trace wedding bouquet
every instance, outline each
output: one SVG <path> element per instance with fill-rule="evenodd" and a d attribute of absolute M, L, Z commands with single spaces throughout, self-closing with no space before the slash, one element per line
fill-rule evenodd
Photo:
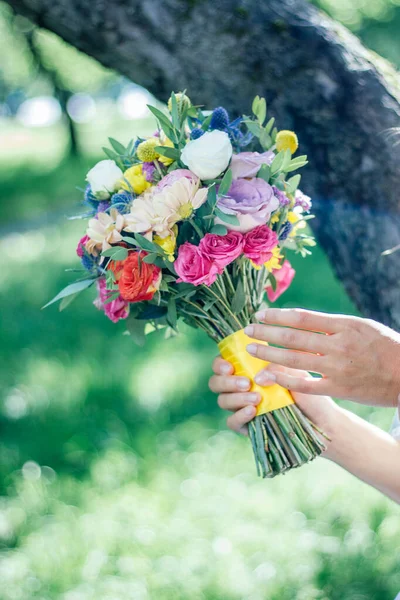
<path fill-rule="evenodd" d="M 126 319 L 127 329 L 137 343 L 143 344 L 145 334 L 163 328 L 168 336 L 177 332 L 179 319 L 195 328 L 199 328 L 218 343 L 222 356 L 234 364 L 235 373 L 253 378 L 266 363 L 246 353 L 246 344 L 250 342 L 243 330 L 263 306 L 265 293 L 271 303 L 289 287 L 295 273 L 286 257 L 289 250 L 308 255 L 315 242 L 304 229 L 311 206 L 310 198 L 299 191 L 300 175 L 288 176 L 307 163 L 306 156 L 295 156 L 299 143 L 294 132 L 275 129 L 273 117 L 266 122 L 267 111 L 265 99 L 255 97 L 251 115 L 231 120 L 223 106 L 208 112 L 193 104 L 184 92 L 170 95 L 168 113 L 149 106 L 158 123 L 158 129 L 150 138 L 132 140 L 126 147 L 110 137 L 111 148 L 103 149 L 108 158 L 97 163 L 88 173 L 84 202 L 90 211 L 83 216 L 89 218 L 86 234 L 78 241 L 77 252 L 86 274 L 59 293 L 49 304 L 61 299 L 60 309 L 64 308 L 83 290 L 93 285 L 97 288 L 95 306 L 114 322 Z M 252 390 L 257 390 L 262 398 L 255 418 L 248 427 L 258 471 L 264 477 L 270 477 L 312 460 L 325 449 L 315 427 L 295 405 L 289 392 L 277 385 L 262 388 L 253 383 Z"/>

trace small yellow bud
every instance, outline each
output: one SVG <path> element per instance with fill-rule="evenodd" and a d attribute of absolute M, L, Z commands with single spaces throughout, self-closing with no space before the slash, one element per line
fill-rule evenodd
<path fill-rule="evenodd" d="M 140 143 L 137 148 L 136 153 L 138 159 L 144 162 L 152 162 L 157 159 L 159 155 L 154 149 L 155 147 L 160 145 L 159 139 L 155 137 L 146 140 Z"/>
<path fill-rule="evenodd" d="M 191 101 L 187 95 L 180 92 L 175 94 L 176 100 L 177 102 L 178 114 L 182 114 L 182 112 L 186 109 L 190 108 L 191 104 Z M 171 113 L 172 109 L 172 100 L 173 99 L 169 98 L 168 103 L 168 109 Z"/>
<path fill-rule="evenodd" d="M 290 150 L 291 154 L 294 154 L 298 148 L 298 140 L 297 136 L 294 132 L 287 130 L 282 130 L 277 133 L 276 140 L 276 147 L 279 152 L 283 150 Z"/>

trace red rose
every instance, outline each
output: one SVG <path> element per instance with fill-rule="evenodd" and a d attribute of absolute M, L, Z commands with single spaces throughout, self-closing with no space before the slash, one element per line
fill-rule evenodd
<path fill-rule="evenodd" d="M 195 286 L 203 284 L 209 286 L 216 281 L 218 273 L 218 266 L 204 254 L 198 246 L 185 242 L 179 249 L 177 258 L 174 264 L 175 271 L 179 276 L 178 282 L 182 282 L 189 283 Z"/>
<path fill-rule="evenodd" d="M 231 231 L 224 235 L 219 235 L 207 233 L 200 241 L 199 247 L 204 254 L 216 264 L 220 273 L 222 272 L 225 267 L 236 259 L 243 252 L 244 236 L 239 232 L 235 231 Z"/>
<path fill-rule="evenodd" d="M 129 302 L 137 302 L 151 300 L 158 289 L 161 281 L 161 269 L 155 265 L 146 263 L 141 260 L 146 254 L 142 252 L 131 252 L 124 261 L 117 261 L 122 263 L 122 270 L 118 269 L 119 274 L 118 283 L 120 293 L 123 299 Z"/>
<path fill-rule="evenodd" d="M 277 234 L 270 229 L 267 225 L 261 225 L 246 233 L 244 237 L 244 246 L 243 251 L 246 257 L 253 261 L 256 265 L 261 266 L 272 257 L 272 250 L 277 246 L 278 242 Z"/>

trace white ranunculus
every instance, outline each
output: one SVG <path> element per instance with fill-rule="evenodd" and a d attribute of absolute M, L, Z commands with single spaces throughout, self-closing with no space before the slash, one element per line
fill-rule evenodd
<path fill-rule="evenodd" d="M 98 200 L 104 200 L 110 197 L 110 196 L 116 189 L 119 182 L 123 177 L 123 173 L 113 160 L 102 160 L 95 165 L 87 174 L 86 179 L 90 185 L 93 193 Z"/>
<path fill-rule="evenodd" d="M 232 156 L 232 146 L 228 134 L 222 131 L 215 130 L 213 131 L 204 133 L 200 138 L 190 141 L 185 147 L 182 152 L 181 157 L 182 162 L 196 175 L 202 180 L 216 179 L 228 166 Z"/>

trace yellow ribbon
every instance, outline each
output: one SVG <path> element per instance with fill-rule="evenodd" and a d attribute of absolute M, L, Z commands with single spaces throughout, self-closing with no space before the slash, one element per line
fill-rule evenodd
<path fill-rule="evenodd" d="M 246 349 L 247 345 L 254 342 L 254 339 L 248 337 L 242 329 L 224 338 L 218 345 L 222 358 L 230 362 L 234 367 L 236 375 L 247 377 L 252 381 L 251 391 L 260 393 L 262 399 L 257 408 L 257 416 L 289 405 L 294 402 L 292 397 L 289 391 L 277 384 L 274 384 L 265 388 L 258 385 L 254 382 L 254 376 L 268 364 L 264 361 L 249 354 Z M 258 344 L 265 343 L 257 341 Z"/>

